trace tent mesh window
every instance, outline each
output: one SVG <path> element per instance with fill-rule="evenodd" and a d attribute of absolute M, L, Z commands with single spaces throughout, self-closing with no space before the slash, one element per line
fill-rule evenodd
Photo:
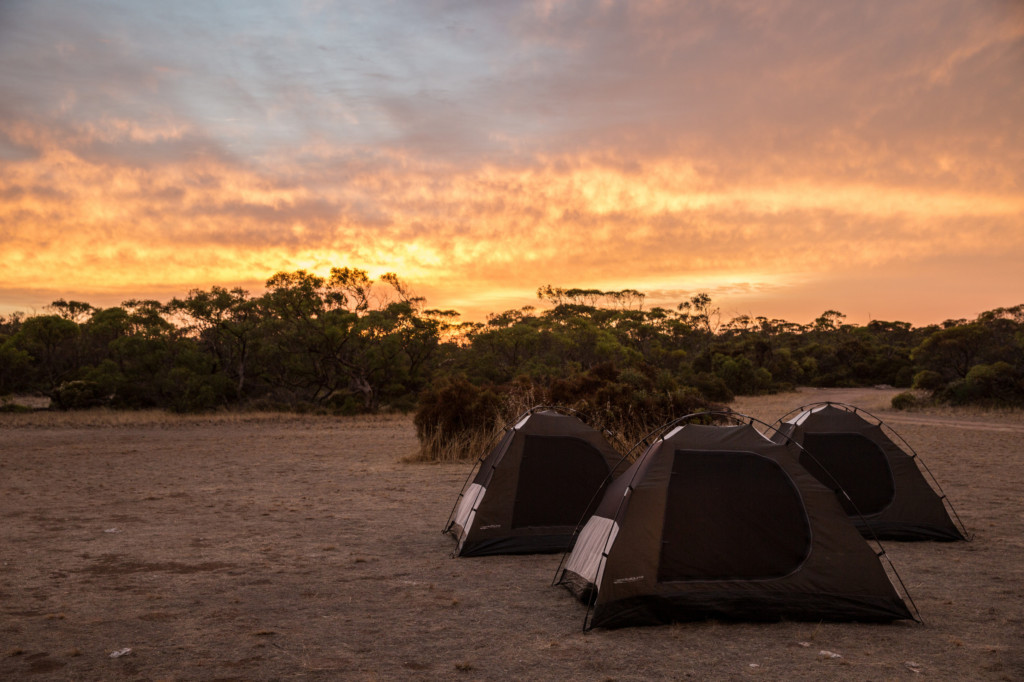
<path fill-rule="evenodd" d="M 598 492 L 609 474 L 609 467 L 602 453 L 589 443 L 575 437 L 526 435 L 520 468 L 512 520 L 512 528 L 556 526 L 576 526 L 590 506 L 599 500 Z"/>
<path fill-rule="evenodd" d="M 839 497 L 847 513 L 868 515 L 880 512 L 892 502 L 895 494 L 894 479 L 885 453 L 875 442 L 858 433 L 821 433 L 807 432 L 804 437 L 803 446 L 806 452 L 801 452 L 800 463 L 822 483 L 834 490 L 839 486 L 846 492 L 855 507 L 843 496 Z"/>
<path fill-rule="evenodd" d="M 667 498 L 658 573 L 659 582 L 706 580 L 744 580 L 779 578 L 794 572 L 809 555 L 811 543 L 810 524 L 800 495 L 793 481 L 776 462 L 751 452 L 676 450 Z"/>

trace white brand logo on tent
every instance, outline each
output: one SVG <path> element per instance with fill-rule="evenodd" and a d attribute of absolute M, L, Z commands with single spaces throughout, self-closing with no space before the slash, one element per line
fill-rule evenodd
<path fill-rule="evenodd" d="M 616 584 L 629 583 L 641 581 L 645 578 L 643 575 L 637 576 L 617 579 L 613 581 L 615 585 Z"/>

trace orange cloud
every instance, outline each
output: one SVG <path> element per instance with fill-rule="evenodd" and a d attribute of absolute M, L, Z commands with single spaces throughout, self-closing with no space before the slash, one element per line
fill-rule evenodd
<path fill-rule="evenodd" d="M 470 308 L 477 316 L 493 301 L 528 300 L 539 283 L 651 290 L 708 291 L 739 281 L 751 290 L 776 291 L 833 271 L 901 264 L 949 254 L 985 254 L 993 249 L 1024 254 L 1024 198 L 1008 193 L 901 188 L 822 175 L 730 184 L 701 172 L 693 160 L 657 159 L 624 167 L 585 157 L 545 158 L 528 167 L 454 167 L 396 154 L 364 155 L 354 170 L 341 153 L 307 169 L 295 162 L 257 170 L 205 157 L 151 166 L 92 162 L 51 142 L 46 132 L 21 126 L 5 131 L 11 139 L 40 145 L 39 157 L 6 164 L 0 171 L 0 225 L 4 226 L 5 257 L 0 265 L 0 288 L 137 293 L 140 288 L 181 289 L 239 282 L 259 282 L 277 270 L 306 269 L 325 272 L 333 265 L 361 266 L 376 274 L 391 270 L 442 298 L 429 304 Z M 146 132 L 124 120 L 102 131 L 85 131 L 93 140 L 146 142 L 178 134 L 174 128 Z"/>

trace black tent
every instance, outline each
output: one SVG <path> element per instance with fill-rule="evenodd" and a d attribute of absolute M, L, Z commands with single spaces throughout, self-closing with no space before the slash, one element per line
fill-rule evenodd
<path fill-rule="evenodd" d="M 723 427 L 686 423 L 659 436 L 622 476 L 613 481 L 582 531 L 556 579 L 587 603 L 594 603 L 590 627 L 616 627 L 708 618 L 751 620 L 846 620 L 887 621 L 912 617 L 874 551 L 850 523 L 831 490 L 822 485 L 792 458 L 784 446 L 773 443 L 748 423 Z"/>
<path fill-rule="evenodd" d="M 472 481 L 461 493 L 444 530 L 457 539 L 456 555 L 467 556 L 526 553 L 563 552 L 570 548 L 574 530 L 596 504 L 615 467 L 625 468 L 624 460 L 599 432 L 576 417 L 553 408 L 534 408 L 506 430 L 497 445 L 481 460 Z"/>
<path fill-rule="evenodd" d="M 875 417 L 855 407 L 839 403 L 823 402 L 798 408 L 779 420 L 774 438 L 777 442 L 790 442 L 790 448 L 802 464 L 825 485 L 837 491 L 841 502 L 852 520 L 866 537 L 875 536 L 882 539 L 955 541 L 965 539 L 966 533 L 953 522 L 943 501 L 945 497 L 933 478 L 934 491 L 917 464 L 921 460 L 898 435 Z M 903 442 L 910 454 L 902 449 L 888 434 Z"/>

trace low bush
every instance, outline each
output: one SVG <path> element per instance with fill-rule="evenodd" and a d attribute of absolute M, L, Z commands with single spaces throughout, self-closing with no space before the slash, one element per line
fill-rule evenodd
<path fill-rule="evenodd" d="M 939 392 L 937 398 L 954 406 L 975 405 L 995 407 L 1018 406 L 1024 405 L 1024 379 L 1011 364 L 1004 362 L 997 362 L 989 365 L 979 364 L 972 367 L 965 378 L 951 382 Z"/>
<path fill-rule="evenodd" d="M 111 398 L 96 381 L 76 380 L 62 383 L 51 394 L 52 405 L 56 408 L 62 410 L 85 409 L 107 405 L 111 402 Z"/>
<path fill-rule="evenodd" d="M 914 375 L 912 383 L 913 388 L 935 392 L 942 389 L 946 383 L 941 374 L 932 370 L 923 370 Z"/>
<path fill-rule="evenodd" d="M 891 406 L 897 410 L 903 410 L 910 409 L 919 405 L 920 403 L 919 399 L 914 393 L 907 391 L 898 394 L 891 399 Z"/>

